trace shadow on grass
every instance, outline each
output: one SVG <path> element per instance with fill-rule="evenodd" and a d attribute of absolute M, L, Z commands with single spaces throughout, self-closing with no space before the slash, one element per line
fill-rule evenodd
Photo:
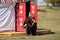
<path fill-rule="evenodd" d="M 42 35 L 51 34 L 55 34 L 55 32 L 53 32 L 49 29 L 43 29 L 39 28 L 41 29 L 37 29 L 37 35 Z"/>
<path fill-rule="evenodd" d="M 41 29 L 37 29 L 36 35 L 32 35 L 32 34 L 28 36 L 40 36 L 50 34 L 55 34 L 55 32 L 53 32 L 49 29 L 45 29 L 39 28 Z"/>

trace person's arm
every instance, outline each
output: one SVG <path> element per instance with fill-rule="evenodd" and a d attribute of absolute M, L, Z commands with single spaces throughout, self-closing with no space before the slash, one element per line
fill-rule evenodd
<path fill-rule="evenodd" d="M 35 23 L 37 22 L 33 19 L 31 20 Z"/>
<path fill-rule="evenodd" d="M 27 24 L 26 24 L 22 27 L 26 28 Z"/>
<path fill-rule="evenodd" d="M 27 17 L 24 22 L 23 27 L 26 28 L 27 24 Z"/>

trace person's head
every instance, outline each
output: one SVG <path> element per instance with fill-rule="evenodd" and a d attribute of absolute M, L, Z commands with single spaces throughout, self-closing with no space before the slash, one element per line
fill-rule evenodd
<path fill-rule="evenodd" d="M 29 15 L 30 16 L 32 16 L 30 12 Z"/>
<path fill-rule="evenodd" d="M 28 17 L 33 18 L 32 14 L 30 12 Z"/>

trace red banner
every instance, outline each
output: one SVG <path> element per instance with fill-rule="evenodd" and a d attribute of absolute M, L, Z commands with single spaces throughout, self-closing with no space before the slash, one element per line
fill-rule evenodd
<path fill-rule="evenodd" d="M 33 2 L 31 2 L 30 5 L 30 12 L 35 19 L 37 23 L 37 3 Z"/>
<path fill-rule="evenodd" d="M 18 12 L 17 15 L 17 31 L 22 32 L 24 32 L 25 31 L 23 27 L 24 22 L 26 17 L 26 4 L 25 3 L 21 3 L 20 1 L 19 6 Z"/>
<path fill-rule="evenodd" d="M 19 11 L 18 16 L 26 16 L 25 12 L 26 14 L 26 4 L 24 3 L 19 3 L 19 9 L 18 13 Z"/>
<path fill-rule="evenodd" d="M 18 17 L 17 20 L 17 31 L 22 32 L 24 32 L 25 31 L 23 27 L 24 21 L 24 17 L 22 16 L 20 17 Z"/>
<path fill-rule="evenodd" d="M 17 20 L 18 25 L 16 26 L 23 26 L 24 21 L 24 17 L 22 16 L 20 17 L 18 17 Z"/>

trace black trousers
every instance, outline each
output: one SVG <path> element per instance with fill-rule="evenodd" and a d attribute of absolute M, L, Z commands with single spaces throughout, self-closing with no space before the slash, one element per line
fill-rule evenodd
<path fill-rule="evenodd" d="M 32 35 L 36 35 L 36 33 L 37 25 L 35 23 L 33 26 L 32 24 L 29 28 L 27 25 L 26 29 L 27 35 L 32 34 Z"/>

